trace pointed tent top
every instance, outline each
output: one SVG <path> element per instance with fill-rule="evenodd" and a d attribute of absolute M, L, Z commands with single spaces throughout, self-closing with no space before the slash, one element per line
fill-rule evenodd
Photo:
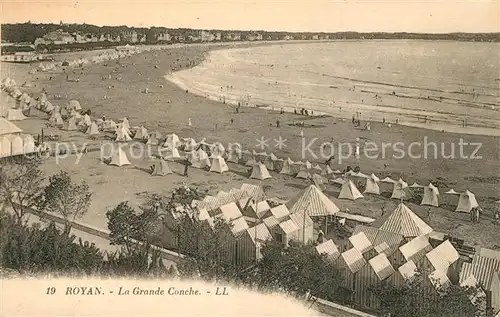
<path fill-rule="evenodd" d="M 270 153 L 269 156 L 269 160 L 270 158 L 273 162 L 274 161 L 278 160 L 277 156 L 273 153 Z"/>
<path fill-rule="evenodd" d="M 334 215 L 339 212 L 339 208 L 319 189 L 314 185 L 310 185 L 301 193 L 297 196 L 292 199 L 286 204 L 292 214 L 296 212 L 301 213 L 305 211 L 310 216 L 321 216 Z"/>
<path fill-rule="evenodd" d="M 460 194 L 453 189 L 451 189 L 448 191 L 444 193 L 447 194 Z"/>
<path fill-rule="evenodd" d="M 363 197 L 363 196 L 351 180 L 349 180 L 343 184 L 340 192 L 338 198 L 340 199 L 344 199 L 355 200 Z"/>
<path fill-rule="evenodd" d="M 413 184 L 408 187 L 413 188 L 423 188 L 424 186 L 417 184 L 419 183 L 414 182 Z"/>
<path fill-rule="evenodd" d="M 379 176 L 378 178 L 373 172 L 370 176 L 371 179 L 375 182 L 379 182 L 380 180 Z"/>
<path fill-rule="evenodd" d="M 381 182 L 393 183 L 397 182 L 389 177 L 387 177 L 383 179 L 382 178 Z"/>
<path fill-rule="evenodd" d="M 416 237 L 430 233 L 434 230 L 429 226 L 420 218 L 403 203 L 400 203 L 397 207 L 379 229 L 400 234 L 406 237 Z"/>
<path fill-rule="evenodd" d="M 286 161 L 288 164 L 294 164 L 294 163 L 290 158 L 289 156 Z"/>

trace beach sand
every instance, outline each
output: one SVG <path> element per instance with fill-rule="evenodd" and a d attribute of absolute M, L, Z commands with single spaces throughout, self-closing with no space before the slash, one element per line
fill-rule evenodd
<path fill-rule="evenodd" d="M 374 173 L 381 177 L 403 178 L 411 184 L 415 181 L 424 185 L 431 181 L 440 188 L 442 208 L 436 208 L 430 224 L 434 229 L 486 247 L 495 247 L 500 239 L 499 227 L 494 222 L 492 211 L 499 196 L 500 168 L 499 139 L 491 136 L 454 134 L 398 125 L 386 126 L 373 121 L 370 132 L 354 127 L 350 121 L 329 117 L 308 117 L 256 108 L 242 108 L 238 114 L 234 106 L 216 102 L 184 91 L 165 79 L 165 74 L 174 68 L 177 70 L 201 62 L 211 47 L 195 45 L 145 53 L 121 60 L 119 66 L 115 61 L 73 69 L 80 82 L 68 82 L 61 70 L 46 73 L 28 74 L 29 65 L 9 65 L 9 73 L 2 72 L 2 78 L 9 76 L 32 81 L 36 86 L 25 90 L 37 96 L 44 87 L 54 105 L 64 105 L 69 99 L 76 99 L 97 118 L 103 116 L 116 120 L 128 116 L 131 126 L 145 126 L 150 132 L 159 130 L 163 135 L 174 132 L 181 137 L 206 138 L 208 143 L 218 141 L 227 147 L 228 143 L 238 143 L 249 150 L 272 152 L 282 158 L 302 159 L 302 140 L 299 127 L 292 125 L 293 122 L 305 121 L 304 136 L 307 144 L 317 137 L 312 148 L 318 156 L 321 142 L 345 142 L 354 144 L 358 138 L 380 144 L 401 142 L 406 145 L 425 140 L 438 144 L 438 153 L 442 144 L 449 155 L 451 143 L 458 147 L 460 139 L 482 145 L 477 154 L 482 159 L 447 159 L 430 157 L 426 159 L 393 158 L 394 151 L 387 150 L 384 158 L 370 159 L 366 157 L 345 159 L 338 165 L 338 153 L 331 168 L 344 169 L 347 165 L 360 166 L 363 173 Z M 179 175 L 183 167 L 178 163 L 170 164 L 176 174 L 164 177 L 150 177 L 146 170 L 153 163 L 145 159 L 132 159 L 133 166 L 120 168 L 103 165 L 99 159 L 99 152 L 90 152 L 76 165 L 74 156 L 57 164 L 51 157 L 43 167 L 48 176 L 62 168 L 70 171 L 75 178 L 87 181 L 94 193 L 91 211 L 81 220 L 98 227 L 106 227 L 105 211 L 126 199 L 138 205 L 145 191 L 165 194 L 182 183 L 194 184 L 214 195 L 219 191 L 241 186 L 244 182 L 263 185 L 269 196 L 288 200 L 308 185 L 307 181 L 272 173 L 273 178 L 262 182 L 247 179 L 248 167 L 229 163 L 231 172 L 223 175 L 192 169 L 188 178 Z M 355 202 L 336 199 L 340 188 L 329 184 L 326 193 L 343 211 L 347 208 L 355 213 L 379 219 L 381 206 L 393 211 L 398 201 L 381 197 L 368 196 Z M 474 192 L 485 213 L 480 224 L 471 225 L 468 214 L 459 214 L 452 212 L 456 197 L 443 194 L 450 188 L 460 191 L 467 189 Z M 45 134 L 52 132 L 61 135 L 62 140 L 81 144 L 90 140 L 81 133 L 46 129 Z M 15 122 L 28 132 L 38 134 L 46 122 L 35 119 Z M 424 219 L 428 208 L 409 203 L 409 207 Z M 315 164 L 324 164 L 325 158 L 309 155 L 304 158 Z M 277 149 L 274 139 L 286 139 L 286 147 Z M 257 148 L 258 140 L 263 136 L 270 147 Z M 90 146 L 97 149 L 104 136 L 93 142 Z M 469 156 L 476 147 L 467 147 L 464 153 Z M 64 99 L 54 101 L 53 95 L 61 95 Z M 150 93 L 141 93 L 147 87 Z M 187 126 L 190 118 L 193 126 Z M 280 121 L 279 129 L 274 123 Z M 104 80 L 109 74 L 113 78 Z"/>

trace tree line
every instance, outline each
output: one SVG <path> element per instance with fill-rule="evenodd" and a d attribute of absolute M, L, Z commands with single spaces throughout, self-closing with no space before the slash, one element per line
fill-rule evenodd
<path fill-rule="evenodd" d="M 109 34 L 115 37 L 127 32 L 135 31 L 139 34 L 146 35 L 148 43 L 156 43 L 155 35 L 161 33 L 167 32 L 174 36 L 179 35 L 186 37 L 193 35 L 197 35 L 200 30 L 194 29 L 180 28 L 176 29 L 172 28 L 158 27 L 145 28 L 122 26 L 98 26 L 90 24 L 70 24 L 62 23 L 58 24 L 50 23 L 37 23 L 25 22 L 27 23 L 6 24 L 2 24 L 1 29 L 1 38 L 2 42 L 16 43 L 34 43 L 35 39 L 41 37 L 50 32 L 60 29 L 66 32 L 71 33 L 91 34 L 97 36 L 104 34 Z M 364 33 L 356 32 L 336 32 L 332 33 L 324 32 L 315 33 L 311 32 L 285 32 L 256 30 L 252 31 L 244 30 L 206 30 L 213 32 L 220 32 L 223 38 L 227 33 L 240 32 L 243 41 L 248 34 L 259 33 L 263 35 L 264 39 L 275 40 L 281 40 L 287 35 L 294 36 L 294 39 L 313 39 L 313 35 L 323 36 L 327 36 L 331 39 L 413 39 L 436 40 L 473 41 L 496 42 L 500 42 L 500 33 L 463 33 L 463 32 L 440 34 L 397 32 L 395 33 L 383 32 L 368 32 Z"/>
<path fill-rule="evenodd" d="M 150 194 L 138 210 L 125 201 L 106 212 L 111 244 L 119 245 L 119 251 L 111 253 L 103 251 L 91 243 L 76 238 L 72 231 L 72 222 L 81 217 L 88 211 L 92 196 L 88 185 L 84 182 L 75 182 L 67 172 L 62 171 L 46 179 L 40 169 L 41 160 L 24 158 L 4 161 L 0 171 L 0 267 L 31 274 L 44 273 L 78 276 L 122 276 L 160 279 L 181 278 L 224 281 L 234 283 L 264 292 L 283 292 L 301 299 L 307 294 L 311 298 L 319 298 L 348 304 L 350 295 L 342 286 L 343 279 L 340 272 L 326 256 L 318 254 L 314 246 L 293 242 L 286 246 L 276 242 L 265 243 L 262 248 L 262 259 L 247 267 L 240 267 L 224 260 L 221 246 L 225 241 L 222 236 L 224 220 L 216 220 L 210 228 L 204 222 L 197 220 L 195 208 L 191 208 L 193 199 L 200 200 L 207 194 L 194 187 L 182 186 L 172 191 L 170 196 Z M 372 289 L 382 303 L 381 313 L 399 317 L 436 316 L 452 317 L 462 313 L 472 316 L 482 313 L 482 303 L 473 303 L 468 299 L 473 290 L 455 286 L 443 296 L 426 296 L 427 291 L 421 282 L 414 282 L 399 289 L 383 283 Z M 170 231 L 179 251 L 186 255 L 185 260 L 174 266 L 167 267 L 162 260 L 161 255 L 153 245 L 162 245 L 162 238 L 166 231 Z M 61 227 L 47 220 L 42 223 L 29 224 L 29 215 L 34 209 L 60 215 L 64 220 Z M 420 298 L 425 298 L 425 305 L 418 304 Z"/>

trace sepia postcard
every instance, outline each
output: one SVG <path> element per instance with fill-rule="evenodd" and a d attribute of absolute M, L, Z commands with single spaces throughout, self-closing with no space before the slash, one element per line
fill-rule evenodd
<path fill-rule="evenodd" d="M 220 316 L 447 317 L 500 317 L 500 0 L 291 0 L 283 1 L 245 0 L 100 0 L 0 0 L 0 316 L 38 317 L 65 316 Z"/>

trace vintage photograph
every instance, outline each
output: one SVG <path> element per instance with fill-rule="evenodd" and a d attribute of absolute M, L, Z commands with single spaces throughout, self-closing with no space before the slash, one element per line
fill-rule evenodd
<path fill-rule="evenodd" d="M 392 317 L 500 317 L 500 0 L 428 1 L 296 0 L 283 1 L 239 0 L 90 1 L 84 0 L 1 1 L 0 107 L 0 293 L 19 294 L 19 304 L 0 303 L 2 316 L 35 316 L 38 305 L 45 315 L 90 315 L 84 308 L 70 311 L 56 309 L 72 300 L 89 308 L 98 305 L 159 305 L 183 301 L 185 316 L 195 316 L 188 309 L 201 300 L 218 302 L 197 316 L 223 316 L 223 305 L 245 305 L 249 316 L 281 316 Z M 235 300 L 235 287 L 261 294 L 278 294 L 304 308 L 299 315 L 286 310 L 282 301 Z M 82 283 L 51 284 L 51 279 L 68 278 L 81 279 L 118 279 L 148 283 L 109 287 Z M 6 284 L 44 276 L 43 286 L 6 289 Z M 30 307 L 21 305 L 23 291 L 37 297 Z M 191 286 L 203 282 L 214 286 L 208 289 Z"/>

